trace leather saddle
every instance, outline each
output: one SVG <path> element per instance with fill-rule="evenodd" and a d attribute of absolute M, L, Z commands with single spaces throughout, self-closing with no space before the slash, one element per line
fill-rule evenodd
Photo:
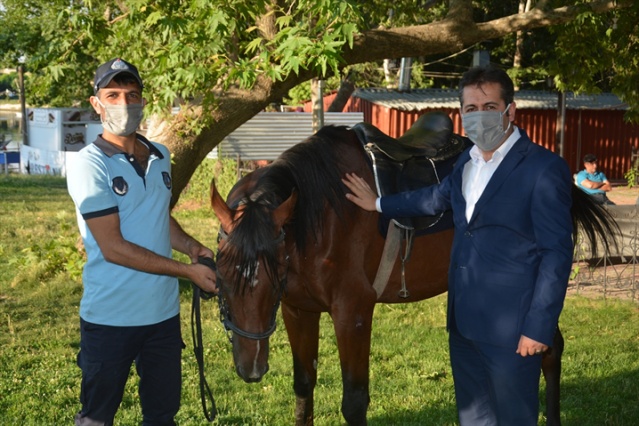
<path fill-rule="evenodd" d="M 453 133 L 453 122 L 445 112 L 435 111 L 423 115 L 398 139 L 390 137 L 371 124 L 367 123 L 359 123 L 352 128 L 358 136 L 371 160 L 378 193 L 382 196 L 412 190 L 439 183 L 441 179 L 450 172 L 458 155 L 471 144 L 469 140 Z M 412 218 L 393 218 L 399 226 L 420 231 L 427 230 L 438 223 L 443 215 Z M 380 227 L 385 233 L 386 227 L 380 223 Z"/>

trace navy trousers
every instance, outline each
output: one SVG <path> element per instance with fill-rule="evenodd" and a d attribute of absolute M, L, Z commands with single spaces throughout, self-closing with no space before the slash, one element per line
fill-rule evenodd
<path fill-rule="evenodd" d="M 522 357 L 511 348 L 505 348 L 469 340 L 460 335 L 452 326 L 449 335 L 450 354 L 460 426 L 534 426 L 538 425 L 539 401 L 539 385 L 542 355 Z"/>
<path fill-rule="evenodd" d="M 139 395 L 142 407 L 143 425 L 175 425 L 174 418 L 179 409 L 181 393 L 181 352 L 184 346 L 181 336 L 179 315 L 158 324 L 134 327 L 116 327 L 93 324 L 80 319 L 81 342 L 77 362 L 82 371 L 82 379 L 80 397 L 82 408 L 76 417 L 76 425 L 112 425 L 123 396 L 124 390 L 133 362 L 139 377 Z"/>

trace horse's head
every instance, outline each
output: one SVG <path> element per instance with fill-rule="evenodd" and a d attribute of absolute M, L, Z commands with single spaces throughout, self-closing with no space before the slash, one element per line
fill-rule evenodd
<path fill-rule="evenodd" d="M 233 348 L 233 356 L 237 374 L 247 382 L 258 382 L 268 370 L 269 337 L 275 330 L 276 315 L 285 286 L 288 263 L 285 242 L 284 224 L 290 219 L 295 206 L 296 197 L 293 193 L 287 200 L 275 206 L 268 201 L 273 199 L 257 192 L 237 200 L 231 195 L 228 200 L 236 208 L 230 208 L 211 183 L 211 205 L 220 222 L 217 259 L 217 284 L 219 291 L 218 297 L 221 319 L 230 336 Z M 242 194 L 242 190 L 236 190 L 232 194 Z"/>

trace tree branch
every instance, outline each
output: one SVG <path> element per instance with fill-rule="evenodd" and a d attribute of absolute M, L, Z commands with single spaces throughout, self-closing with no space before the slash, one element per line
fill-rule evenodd
<path fill-rule="evenodd" d="M 516 31 L 523 31 L 567 23 L 580 14 L 589 11 L 599 14 L 614 10 L 620 10 L 631 6 L 633 0 L 596 0 L 586 3 L 552 9 L 534 8 L 525 14 L 516 14 L 483 23 L 476 23 L 469 17 L 470 0 L 451 0 L 449 13 L 445 20 L 423 25 L 389 29 L 376 29 L 368 31 L 356 38 L 352 49 L 345 48 L 344 59 L 348 65 L 386 59 L 389 52 L 393 52 L 394 57 L 412 57 L 445 53 L 452 53 L 473 44 L 490 39 L 498 38 Z"/>
<path fill-rule="evenodd" d="M 377 29 L 369 31 L 356 38 L 353 49 L 345 48 L 343 56 L 346 65 L 368 62 L 385 59 L 391 51 L 397 57 L 411 57 L 454 53 L 482 41 L 503 36 L 510 33 L 566 23 L 587 10 L 599 13 L 631 6 L 632 0 L 594 0 L 589 3 L 552 9 L 536 8 L 525 14 L 510 16 L 483 23 L 473 22 L 471 12 L 471 0 L 449 0 L 450 9 L 447 18 L 441 21 L 424 25 L 390 29 Z M 314 73 L 302 69 L 299 74 L 291 74 L 281 81 L 272 81 L 262 75 L 250 90 L 231 88 L 216 98 L 216 109 L 208 113 L 214 121 L 199 134 L 185 139 L 176 131 L 166 132 L 163 142 L 169 145 L 176 159 L 173 171 L 174 184 L 172 205 L 176 203 L 180 193 L 203 158 L 229 134 L 264 108 L 268 104 L 286 95 L 291 88 L 314 77 Z M 176 120 L 187 120 L 178 116 Z M 543 6 L 543 0 L 538 6 Z"/>

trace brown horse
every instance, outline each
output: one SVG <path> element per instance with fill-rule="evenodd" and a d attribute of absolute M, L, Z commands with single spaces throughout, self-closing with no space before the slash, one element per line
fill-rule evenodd
<path fill-rule="evenodd" d="M 379 215 L 362 210 L 346 200 L 341 178 L 347 172 L 354 172 L 374 185 L 370 164 L 355 132 L 347 128 L 327 126 L 313 136 L 283 153 L 275 162 L 244 177 L 233 187 L 226 203 L 212 184 L 211 199 L 213 209 L 221 223 L 217 260 L 220 313 L 225 326 L 232 332 L 233 355 L 237 374 L 248 382 L 258 382 L 268 370 L 269 337 L 275 329 L 275 317 L 281 301 L 282 312 L 293 356 L 296 425 L 313 424 L 313 393 L 316 386 L 320 314 L 327 311 L 332 319 L 339 349 L 343 385 L 342 414 L 349 425 L 365 425 L 369 401 L 369 360 L 373 311 L 376 303 L 406 303 L 433 297 L 446 291 L 450 249 L 454 230 L 448 229 L 415 238 L 410 261 L 406 262 L 404 274 L 409 298 L 400 297 L 402 277 L 401 262 L 396 262 L 385 288 L 379 296 L 373 286 L 385 241 L 379 230 Z M 557 332 L 555 348 L 544 358 L 543 367 L 548 385 L 548 424 L 559 424 L 559 379 L 562 339 Z M 590 237 L 611 229 L 605 227 L 607 218 L 585 196 L 575 193 L 575 218 Z"/>

